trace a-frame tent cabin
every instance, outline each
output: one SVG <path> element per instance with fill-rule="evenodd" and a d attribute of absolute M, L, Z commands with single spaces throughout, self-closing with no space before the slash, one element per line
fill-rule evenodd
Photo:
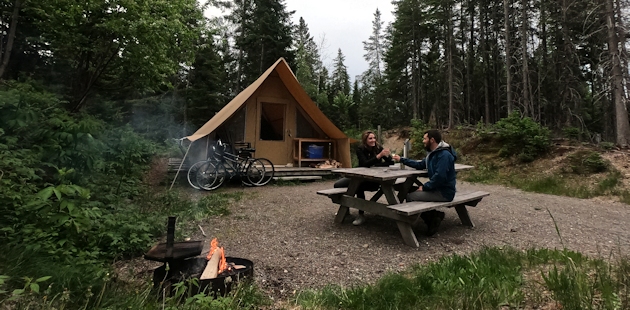
<path fill-rule="evenodd" d="M 255 157 L 270 159 L 274 165 L 282 166 L 301 163 L 304 158 L 306 162 L 324 161 L 329 158 L 341 163 L 343 167 L 351 167 L 350 150 L 350 143 L 356 141 L 349 138 L 329 120 L 311 99 L 301 86 L 285 60 L 281 57 L 255 81 L 240 93 L 206 123 L 193 134 L 187 137 L 192 143 L 201 145 L 204 149 L 217 139 L 248 142 L 256 149 Z M 321 153 L 320 159 L 309 158 L 309 147 Z"/>

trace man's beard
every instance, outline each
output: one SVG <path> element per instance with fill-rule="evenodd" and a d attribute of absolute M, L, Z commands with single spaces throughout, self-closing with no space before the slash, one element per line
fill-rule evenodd
<path fill-rule="evenodd" d="M 431 152 L 431 149 L 429 144 L 425 144 L 424 147 L 427 152 Z"/>

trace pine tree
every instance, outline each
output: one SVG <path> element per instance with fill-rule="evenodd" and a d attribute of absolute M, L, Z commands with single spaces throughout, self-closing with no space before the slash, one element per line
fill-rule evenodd
<path fill-rule="evenodd" d="M 202 39 L 199 51 L 197 52 L 196 59 L 188 76 L 188 86 L 185 91 L 186 103 L 187 107 L 186 112 L 187 118 L 193 128 L 197 128 L 204 124 L 208 119 L 222 108 L 229 100 L 229 90 L 227 81 L 227 72 L 223 58 L 214 42 L 213 37 L 210 36 Z"/>
<path fill-rule="evenodd" d="M 296 35 L 295 47 L 296 53 L 296 77 L 306 91 L 314 101 L 317 97 L 318 90 L 317 87 L 317 78 L 316 71 L 318 67 L 319 57 L 317 46 L 309 32 L 308 26 L 302 17 L 300 17 L 299 23 Z"/>
<path fill-rule="evenodd" d="M 291 16 L 294 12 L 288 12 L 283 0 L 236 0 L 231 20 L 237 25 L 237 34 L 235 40 L 235 46 L 239 53 L 239 65 L 240 77 L 239 88 L 243 88 L 251 83 L 257 78 L 270 66 L 281 57 L 284 57 L 291 67 L 294 67 L 295 52 L 292 48 L 293 44 L 293 38 Z"/>
<path fill-rule="evenodd" d="M 368 63 L 368 70 L 363 74 L 365 82 L 369 82 L 371 84 L 379 82 L 381 79 L 384 54 L 384 40 L 382 30 L 383 23 L 381 20 L 381 14 L 378 8 L 374 14 L 374 19 L 372 23 L 372 33 L 367 41 L 363 41 L 363 45 L 366 52 L 363 56 Z"/>
<path fill-rule="evenodd" d="M 331 79 L 331 86 L 330 90 L 329 95 L 331 99 L 337 96 L 338 93 L 341 93 L 345 95 L 350 95 L 350 82 L 349 77 L 345 63 L 344 65 L 345 57 L 340 48 L 338 50 L 337 57 L 333 60 L 334 64 L 334 68 Z"/>

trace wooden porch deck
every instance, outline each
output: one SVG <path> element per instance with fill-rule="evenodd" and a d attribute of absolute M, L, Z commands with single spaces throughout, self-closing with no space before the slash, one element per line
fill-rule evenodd
<path fill-rule="evenodd" d="M 278 166 L 274 166 L 275 170 L 274 177 L 291 176 L 322 176 L 333 175 L 332 170 L 335 168 L 325 169 L 305 167 L 294 167 Z"/>
<path fill-rule="evenodd" d="M 325 169 L 305 167 L 288 167 L 281 165 L 274 165 L 275 170 L 274 177 L 282 177 L 305 176 L 323 176 L 332 175 L 332 171 L 334 168 Z M 177 158 L 169 158 L 168 167 L 168 171 L 173 173 L 177 172 L 178 168 L 181 163 L 181 159 Z M 183 171 L 184 175 L 189 170 L 189 166 L 185 164 L 181 166 L 180 175 Z"/>

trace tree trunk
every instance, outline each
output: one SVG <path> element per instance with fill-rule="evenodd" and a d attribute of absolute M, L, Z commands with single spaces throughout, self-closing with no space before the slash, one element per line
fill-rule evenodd
<path fill-rule="evenodd" d="M 528 40 L 527 40 L 529 24 L 527 15 L 527 11 L 529 8 L 529 0 L 522 0 L 521 7 L 521 37 L 522 71 L 522 95 L 524 111 L 524 114 L 533 118 L 534 116 L 534 110 L 531 104 L 529 89 L 529 79 L 528 56 L 528 50 L 527 48 Z"/>
<path fill-rule="evenodd" d="M 1 58 L 0 71 L 0 79 L 2 78 L 5 72 L 9 62 L 14 42 L 19 14 L 22 4 L 22 0 L 15 0 L 14 7 L 11 17 L 11 22 L 9 27 L 9 31 L 7 39 L 7 43 L 5 51 L 1 55 L 0 60 Z M 0 54 L 2 51 L 0 49 Z"/>
<path fill-rule="evenodd" d="M 508 111 L 508 115 L 513 113 L 512 112 L 512 55 L 510 52 L 512 44 L 511 45 L 510 30 L 510 12 L 508 0 L 503 0 L 503 19 L 505 23 L 505 62 L 506 84 L 507 106 Z"/>
<path fill-rule="evenodd" d="M 542 77 L 547 75 L 543 74 L 543 70 L 547 70 L 548 66 L 547 57 L 548 52 L 547 43 L 547 9 L 545 5 L 541 3 L 540 15 L 541 13 L 540 22 L 541 32 L 542 56 L 542 66 L 539 65 L 537 72 L 538 80 L 537 78 L 538 84 L 537 86 L 538 90 L 538 115 L 542 125 L 543 123 L 542 113 L 543 97 L 543 91 L 542 84 L 544 83 L 545 79 Z"/>
<path fill-rule="evenodd" d="M 474 61 L 475 57 L 474 50 L 475 38 L 474 34 L 475 16 L 474 17 L 475 9 L 475 3 L 473 0 L 469 0 L 469 14 L 470 22 L 469 27 L 470 33 L 468 48 L 468 54 L 467 77 L 467 98 L 468 104 L 467 108 L 469 112 L 468 113 L 468 122 L 472 124 L 473 122 L 471 115 L 473 108 L 475 104 L 472 97 L 473 87 L 474 79 L 473 81 L 474 71 Z"/>
<path fill-rule="evenodd" d="M 411 81 L 412 85 L 411 89 L 412 95 L 411 93 L 412 115 L 413 119 L 417 119 L 418 115 L 419 100 L 418 95 L 418 88 L 420 84 L 418 80 L 418 59 L 417 55 L 421 52 L 419 47 L 417 43 L 417 39 L 415 18 L 415 13 L 413 15 L 412 38 L 412 49 L 411 58 L 412 56 Z M 417 10 L 412 10 L 414 12 Z"/>
<path fill-rule="evenodd" d="M 481 25 L 481 41 L 480 45 L 481 49 L 481 53 L 483 56 L 483 61 L 482 72 L 483 76 L 484 98 L 485 115 L 484 116 L 485 125 L 490 125 L 490 109 L 489 92 L 488 69 L 489 59 L 487 41 L 488 20 L 487 9 L 484 1 L 480 6 L 480 10 L 482 10 L 483 14 L 480 13 Z"/>
<path fill-rule="evenodd" d="M 261 75 L 264 71 L 265 70 L 264 65 L 264 60 L 265 52 L 264 43 L 261 38 L 260 44 L 261 42 L 261 51 L 260 58 L 259 71 L 259 75 Z"/>
<path fill-rule="evenodd" d="M 616 11 L 618 30 L 618 37 L 620 40 L 619 45 L 621 49 L 620 52 L 622 63 L 621 62 L 623 75 L 625 82 L 626 91 L 630 89 L 630 75 L 628 63 L 628 53 L 626 47 L 627 31 L 626 26 L 624 23 L 623 14 L 621 10 L 622 5 L 621 0 L 616 0 Z M 628 94 L 624 92 L 625 96 L 626 104 L 628 104 Z"/>
<path fill-rule="evenodd" d="M 501 32 L 500 25 L 500 15 L 502 10 L 500 5 L 495 3 L 492 9 L 492 23 L 493 27 L 492 36 L 492 66 L 493 96 L 493 102 L 494 114 L 491 122 L 493 123 L 497 121 L 501 118 L 501 82 L 503 79 L 500 66 L 504 65 L 500 62 L 499 37 Z"/>
<path fill-rule="evenodd" d="M 452 4 L 450 0 L 449 1 L 447 7 L 447 29 L 448 43 L 447 47 L 448 63 L 448 94 L 449 110 L 448 127 L 449 129 L 453 127 L 453 120 L 454 116 L 453 109 L 453 90 L 454 92 L 453 85 L 453 45 L 453 35 L 452 16 L 451 18 L 452 10 Z"/>
<path fill-rule="evenodd" d="M 561 60 L 561 75 L 560 77 L 563 89 L 561 93 L 561 112 L 566 117 L 564 126 L 573 126 L 575 120 L 574 116 L 580 111 L 580 98 L 576 98 L 574 90 L 575 90 L 577 77 L 574 72 L 574 69 L 579 62 L 574 43 L 572 43 L 572 38 L 569 31 L 571 19 L 568 15 L 571 10 L 571 5 L 574 3 L 568 3 L 568 0 L 561 0 L 561 29 L 563 45 L 563 54 Z M 558 124 L 558 128 L 562 128 L 563 124 Z"/>
<path fill-rule="evenodd" d="M 512 105 L 512 87 L 511 62 L 511 44 L 510 27 L 509 4 L 509 0 L 503 0 L 504 15 L 505 31 L 505 38 L 506 76 L 506 84 L 507 106 L 507 111 L 508 115 L 511 114 L 513 108 Z"/>
<path fill-rule="evenodd" d="M 606 10 L 604 14 L 606 22 L 608 38 L 608 48 L 611 61 L 611 78 L 613 103 L 615 107 L 616 139 L 616 143 L 622 147 L 627 147 L 630 142 L 630 126 L 628 118 L 628 112 L 626 107 L 624 98 L 623 77 L 621 68 L 621 64 L 618 46 L 618 39 L 615 24 L 615 13 L 613 0 L 605 0 Z"/>

